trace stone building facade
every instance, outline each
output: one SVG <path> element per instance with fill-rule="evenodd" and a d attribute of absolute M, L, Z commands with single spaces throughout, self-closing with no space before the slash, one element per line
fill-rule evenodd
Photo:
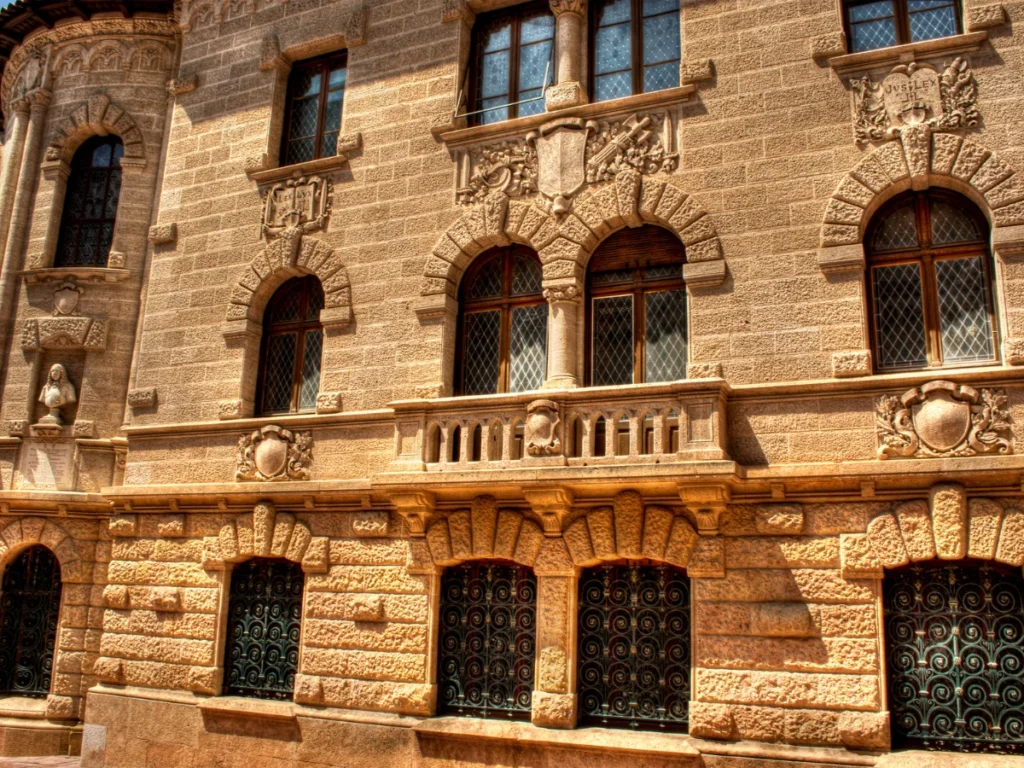
<path fill-rule="evenodd" d="M 882 765 L 908 748 L 1010 752 L 1024 750 L 1024 463 L 1018 457 L 1024 437 L 1024 162 L 1020 1 L 548 0 L 145 0 L 52 4 L 21 0 L 0 12 L 4 136 L 0 182 L 0 755 L 81 753 L 86 767 L 533 765 L 782 766 Z"/>

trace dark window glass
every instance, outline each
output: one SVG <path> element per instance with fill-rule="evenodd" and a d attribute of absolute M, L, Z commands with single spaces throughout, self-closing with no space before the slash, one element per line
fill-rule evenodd
<path fill-rule="evenodd" d="M 496 563 L 468 563 L 446 569 L 442 577 L 438 660 L 439 708 L 443 713 L 469 716 L 529 719 L 534 678 L 537 586 L 536 579 L 530 568 Z"/>
<path fill-rule="evenodd" d="M 680 48 L 679 0 L 595 0 L 591 4 L 592 10 L 591 27 L 592 31 L 591 50 L 594 101 L 602 101 L 679 86 Z"/>
<path fill-rule="evenodd" d="M 336 155 L 338 138 L 340 132 L 347 72 L 347 57 L 344 52 L 329 57 L 311 60 L 295 64 L 290 75 L 288 90 L 288 105 L 285 122 L 283 152 L 283 164 L 288 165 Z"/>
<path fill-rule="evenodd" d="M 858 52 L 955 35 L 963 31 L 956 0 L 862 0 L 858 2 L 847 2 L 845 6 L 847 27 L 851 52 Z"/>
<path fill-rule="evenodd" d="M 1024 627 L 1021 614 L 1024 603 L 1024 581 L 1018 568 L 969 562 L 930 562 L 887 573 L 884 582 L 884 612 L 889 700 L 892 717 L 893 746 L 969 752 L 1024 752 Z"/>
<path fill-rule="evenodd" d="M 324 294 L 319 281 L 314 275 L 287 281 L 272 297 L 265 312 L 258 399 L 260 413 L 267 414 L 306 411 L 315 409 L 320 380 L 323 334 L 319 316 L 324 304 Z"/>
<path fill-rule="evenodd" d="M 479 257 L 463 279 L 460 291 L 459 369 L 458 384 L 460 394 L 471 395 L 538 390 L 545 381 L 548 306 L 542 295 L 542 272 L 539 260 L 533 251 L 520 245 L 493 250 Z"/>
<path fill-rule="evenodd" d="M 282 559 L 255 558 L 236 566 L 231 574 L 230 597 L 225 665 L 227 678 L 224 694 L 264 699 L 291 700 L 293 692 L 298 660 L 304 578 L 300 564 Z"/>
<path fill-rule="evenodd" d="M 682 244 L 666 230 L 650 226 L 637 229 L 627 229 L 615 234 L 599 246 L 588 267 L 589 372 L 591 386 L 603 386 L 685 379 L 688 356 L 687 302 L 681 270 L 686 256 Z"/>
<path fill-rule="evenodd" d="M 997 357 L 986 222 L 969 201 L 951 193 L 933 191 L 902 196 L 883 210 L 869 228 L 867 237 L 876 368 L 886 371 L 992 362 Z"/>
<path fill-rule="evenodd" d="M 685 572 L 670 566 L 632 564 L 603 566 L 584 570 L 579 583 L 578 624 L 579 661 L 578 674 L 580 719 L 582 724 L 661 730 L 685 730 L 688 725 L 688 706 L 690 695 L 690 584 Z"/>
<path fill-rule="evenodd" d="M 60 567 L 56 558 L 50 550 L 42 546 L 32 546 L 20 553 L 7 567 L 4 573 L 0 601 L 0 695 L 34 697 L 41 698 L 47 696 L 50 691 L 62 588 Z"/>
<path fill-rule="evenodd" d="M 124 152 L 122 141 L 116 136 L 90 138 L 77 150 L 73 158 L 66 188 L 59 238 L 54 263 L 58 267 L 106 267 L 112 243 L 121 185 L 121 169 L 120 162 Z"/>
<path fill-rule="evenodd" d="M 545 85 L 553 83 L 554 71 L 553 56 L 555 21 L 546 0 L 516 6 L 491 13 L 481 14 L 474 25 L 474 49 L 471 86 L 472 98 L 470 108 L 474 124 L 486 124 L 545 112 L 545 105 L 541 97 Z"/>

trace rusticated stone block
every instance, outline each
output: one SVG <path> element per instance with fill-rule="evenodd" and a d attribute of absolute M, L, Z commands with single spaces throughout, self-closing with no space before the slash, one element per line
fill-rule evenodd
<path fill-rule="evenodd" d="M 1007 18 L 1005 9 L 1002 4 L 990 4 L 988 5 L 968 7 L 966 11 L 966 25 L 968 32 L 973 32 L 991 28 L 1004 24 Z"/>
<path fill-rule="evenodd" d="M 704 362 L 702 363 L 691 363 L 687 365 L 687 379 L 693 379 L 722 378 L 723 374 L 722 364 L 718 362 Z"/>
<path fill-rule="evenodd" d="M 967 502 L 963 487 L 955 484 L 934 485 L 929 494 L 933 526 L 933 533 L 937 555 L 941 559 L 962 559 L 967 553 Z"/>
<path fill-rule="evenodd" d="M 804 523 L 804 515 L 803 508 L 799 505 L 765 505 L 757 508 L 755 514 L 755 524 L 758 533 L 764 535 L 797 535 L 803 531 Z"/>
<path fill-rule="evenodd" d="M 544 538 L 538 554 L 533 564 L 534 569 L 537 574 L 566 574 L 574 572 L 574 565 L 564 540 L 560 538 Z"/>
<path fill-rule="evenodd" d="M 532 566 L 537 559 L 545 538 L 539 525 L 531 520 L 524 520 L 521 527 L 514 554 L 514 561 Z"/>
<path fill-rule="evenodd" d="M 539 686 L 542 691 L 554 693 L 566 693 L 568 688 L 568 677 L 567 672 L 568 660 L 567 655 L 562 647 L 553 645 L 542 648 L 539 657 Z"/>
<path fill-rule="evenodd" d="M 563 694 L 540 691 L 533 691 L 531 722 L 535 725 L 552 728 L 570 729 L 575 727 L 577 696 L 573 694 Z"/>
<path fill-rule="evenodd" d="M 592 547 L 586 517 L 580 517 L 569 525 L 562 534 L 574 563 L 578 565 L 583 565 L 594 559 L 594 551 Z"/>
<path fill-rule="evenodd" d="M 312 537 L 302 560 L 302 568 L 305 573 L 327 573 L 329 570 L 329 539 L 326 537 Z"/>
<path fill-rule="evenodd" d="M 1000 562 L 1019 567 L 1024 565 L 1024 513 L 1019 510 L 1010 510 L 1005 513 L 1002 525 L 995 559 Z"/>
<path fill-rule="evenodd" d="M 101 657 L 96 660 L 93 666 L 93 672 L 101 682 L 115 684 L 123 684 L 125 681 L 124 665 L 122 660 L 117 658 Z"/>
<path fill-rule="evenodd" d="M 700 82 L 713 79 L 714 75 L 714 69 L 712 60 L 707 58 L 701 59 L 690 59 L 684 60 L 681 64 L 681 75 L 680 82 L 684 84 Z"/>
<path fill-rule="evenodd" d="M 151 244 L 156 245 L 163 245 L 176 243 L 177 237 L 177 228 L 176 223 L 167 223 L 165 224 L 155 225 L 150 227 L 148 237 Z"/>
<path fill-rule="evenodd" d="M 188 670 L 188 689 L 193 692 L 208 695 L 214 695 L 219 692 L 221 680 L 222 672 L 219 668 L 212 666 L 191 666 Z"/>
<path fill-rule="evenodd" d="M 910 560 L 904 542 L 903 535 L 895 517 L 891 514 L 883 514 L 873 519 L 868 525 L 867 538 L 877 557 L 886 568 L 896 568 L 907 564 Z"/>
<path fill-rule="evenodd" d="M 683 516 L 675 516 L 664 556 L 666 561 L 684 568 L 688 566 L 694 549 L 698 540 L 698 535 L 689 522 Z"/>
<path fill-rule="evenodd" d="M 689 734 L 698 738 L 723 739 L 733 739 L 735 732 L 735 725 L 732 712 L 732 708 L 726 705 L 696 701 L 692 701 L 689 706 Z"/>
<path fill-rule="evenodd" d="M 426 534 L 427 543 L 434 562 L 443 565 L 454 561 L 447 520 L 438 520 L 430 526 Z"/>
<path fill-rule="evenodd" d="M 497 503 L 493 496 L 479 496 L 473 499 L 471 510 L 472 540 L 472 547 L 474 556 L 488 556 L 493 553 L 498 514 Z"/>
<path fill-rule="evenodd" d="M 871 375 L 872 371 L 872 359 L 870 350 L 851 350 L 847 351 L 834 352 L 831 358 L 833 378 L 851 378 Z"/>
<path fill-rule="evenodd" d="M 103 592 L 104 602 L 108 608 L 125 609 L 129 607 L 129 596 L 128 587 L 124 585 L 111 584 L 104 587 Z"/>
<path fill-rule="evenodd" d="M 1004 343 L 1004 355 L 1007 365 L 1018 366 L 1024 365 L 1024 338 L 1008 338 Z"/>
<path fill-rule="evenodd" d="M 927 503 L 922 500 L 909 502 L 902 505 L 895 512 L 908 554 L 911 560 L 915 562 L 932 559 L 936 557 L 935 543 L 932 531 L 932 524 Z"/>
<path fill-rule="evenodd" d="M 603 560 L 613 560 L 618 558 L 617 554 L 614 521 L 614 514 L 612 509 L 608 507 L 600 507 L 590 511 L 586 517 L 595 556 Z"/>
<path fill-rule="evenodd" d="M 884 572 L 882 563 L 878 558 L 866 534 L 841 534 L 840 539 L 840 555 L 842 576 L 847 579 L 872 578 L 881 578 Z"/>
<path fill-rule="evenodd" d="M 522 514 L 514 510 L 499 510 L 495 537 L 494 556 L 498 558 L 513 559 L 518 538 L 523 521 Z"/>
<path fill-rule="evenodd" d="M 322 705 L 324 702 L 324 692 L 322 683 L 320 677 L 302 674 L 297 674 L 295 681 L 294 694 L 293 698 L 296 703 L 311 705 Z"/>
<path fill-rule="evenodd" d="M 691 578 L 702 579 L 720 579 L 725 577 L 725 553 L 723 540 L 719 537 L 699 537 L 689 559 L 687 570 Z"/>
<path fill-rule="evenodd" d="M 448 519 L 448 526 L 453 556 L 457 559 L 467 559 L 473 557 L 472 538 L 472 526 L 470 512 L 466 510 L 461 510 L 450 515 Z"/>
<path fill-rule="evenodd" d="M 639 557 L 641 553 L 641 542 L 644 511 L 642 497 L 636 491 L 623 491 L 616 496 L 614 501 L 615 531 L 618 557 Z"/>
<path fill-rule="evenodd" d="M 990 560 L 995 557 L 1003 515 L 1003 509 L 1000 504 L 990 499 L 975 498 L 970 500 L 968 504 L 968 557 L 985 560 Z"/>
<path fill-rule="evenodd" d="M 673 512 L 666 508 L 658 506 L 650 506 L 645 509 L 643 534 L 642 557 L 659 560 L 663 559 L 668 542 L 674 518 Z"/>
<path fill-rule="evenodd" d="M 48 720 L 70 720 L 76 718 L 78 713 L 77 698 L 68 696 L 49 694 L 46 700 L 46 704 L 45 715 Z"/>
<path fill-rule="evenodd" d="M 129 390 L 127 398 L 128 404 L 133 410 L 136 409 L 150 408 L 156 405 L 157 391 L 156 387 L 149 387 Z"/>
<path fill-rule="evenodd" d="M 767 637 L 807 637 L 817 634 L 809 607 L 802 603 L 767 603 L 754 606 L 751 616 L 751 634 Z"/>
<path fill-rule="evenodd" d="M 351 614 L 354 621 L 361 622 L 380 622 L 384 621 L 384 601 L 382 596 L 378 595 L 357 595 L 352 598 Z"/>
<path fill-rule="evenodd" d="M 157 530 L 160 537 L 181 537 L 185 536 L 185 514 L 169 514 L 160 516 L 157 522 Z"/>
<path fill-rule="evenodd" d="M 383 537 L 387 535 L 389 515 L 387 512 L 379 511 L 366 511 L 354 513 L 352 520 L 352 528 L 354 536 L 365 538 Z"/>
<path fill-rule="evenodd" d="M 137 515 L 133 514 L 115 514 L 111 518 L 108 524 L 108 530 L 111 536 L 116 537 L 135 537 L 137 529 Z"/>
<path fill-rule="evenodd" d="M 845 746 L 858 749 L 887 749 L 890 744 L 890 717 L 888 712 L 855 712 L 849 711 L 839 713 L 838 726 L 841 740 Z"/>
<path fill-rule="evenodd" d="M 810 44 L 810 53 L 813 58 L 826 58 L 843 55 L 847 52 L 846 36 L 841 30 L 812 38 Z"/>
<path fill-rule="evenodd" d="M 864 710 L 877 710 L 880 704 L 880 694 L 877 674 L 865 675 L 845 674 L 743 671 L 697 668 L 696 683 L 704 699 L 717 702 L 769 706 L 802 707 L 837 710 L 855 709 Z"/>
<path fill-rule="evenodd" d="M 202 565 L 205 570 L 223 570 L 226 564 L 221 552 L 220 540 L 217 536 L 203 537 L 203 542 Z"/>

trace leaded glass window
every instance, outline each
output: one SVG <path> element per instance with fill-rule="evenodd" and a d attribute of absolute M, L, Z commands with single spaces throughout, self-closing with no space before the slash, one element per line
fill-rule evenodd
<path fill-rule="evenodd" d="M 443 713 L 466 716 L 529 719 L 534 679 L 537 583 L 530 568 L 496 562 L 475 562 L 447 568 L 442 577 L 438 660 L 439 708 Z"/>
<path fill-rule="evenodd" d="M 665 229 L 650 227 L 623 230 L 602 243 L 592 258 L 588 270 L 589 377 L 591 385 L 600 386 L 679 380 L 685 378 L 688 355 L 687 300 L 681 272 L 685 257 L 683 245 Z"/>
<path fill-rule="evenodd" d="M 631 563 L 622 565 L 606 565 L 584 570 L 579 581 L 578 619 L 578 695 L 581 724 L 651 730 L 685 730 L 688 725 L 688 706 L 690 695 L 690 582 L 685 572 L 671 566 Z"/>
<path fill-rule="evenodd" d="M 54 263 L 56 267 L 106 267 L 112 245 L 122 179 L 121 162 L 124 152 L 122 141 L 115 136 L 90 138 L 80 146 L 73 157 L 66 189 L 60 231 Z"/>
<path fill-rule="evenodd" d="M 679 86 L 680 48 L 679 0 L 595 0 L 591 3 L 592 11 L 591 63 L 594 101 L 602 101 Z"/>
<path fill-rule="evenodd" d="M 459 370 L 458 385 L 460 394 L 471 395 L 529 391 L 541 388 L 546 377 L 546 362 L 548 306 L 542 295 L 542 274 L 539 260 L 533 251 L 520 245 L 493 250 L 481 256 L 465 275 L 460 292 Z"/>
<path fill-rule="evenodd" d="M 851 53 L 956 35 L 962 31 L 959 6 L 955 0 L 853 0 L 845 4 L 845 15 Z"/>
<path fill-rule="evenodd" d="M 869 229 L 866 241 L 868 245 L 872 316 L 876 363 L 879 371 L 888 371 L 985 363 L 996 361 L 996 334 L 993 310 L 987 224 L 972 204 L 960 196 L 935 190 L 925 193 L 911 193 L 897 199 L 882 211 Z"/>
<path fill-rule="evenodd" d="M 894 747 L 970 752 L 1024 753 L 1024 637 L 1024 582 L 1018 569 L 992 563 L 932 561 L 887 573 L 883 583 L 888 693 Z"/>
<path fill-rule="evenodd" d="M 320 382 L 323 335 L 320 314 L 324 304 L 324 294 L 319 281 L 314 275 L 287 281 L 272 297 L 265 311 L 264 328 L 260 369 L 260 385 L 257 399 L 260 413 L 266 414 L 308 411 L 315 409 Z"/>
<path fill-rule="evenodd" d="M 33 546 L 24 550 L 11 561 L 4 572 L 0 597 L 0 695 L 44 698 L 50 691 L 62 588 L 60 566 L 54 554 L 44 546 Z"/>
<path fill-rule="evenodd" d="M 226 675 L 225 694 L 263 699 L 288 700 L 292 698 L 298 663 L 304 577 L 300 564 L 283 559 L 255 558 L 235 566 L 231 576 L 225 671 Z"/>
<path fill-rule="evenodd" d="M 473 99 L 470 108 L 474 124 L 487 124 L 544 112 L 543 90 L 554 81 L 554 68 L 555 20 L 546 0 L 542 0 L 480 15 L 474 25 L 474 65 L 471 70 Z"/>
<path fill-rule="evenodd" d="M 331 56 L 297 63 L 293 66 L 288 85 L 288 104 L 284 125 L 283 164 L 288 165 L 336 155 L 341 123 L 347 74 L 347 57 L 345 51 Z"/>

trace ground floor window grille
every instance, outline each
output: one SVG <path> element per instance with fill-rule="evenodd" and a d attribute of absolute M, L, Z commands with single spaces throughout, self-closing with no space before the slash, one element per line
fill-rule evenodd
<path fill-rule="evenodd" d="M 256 558 L 236 566 L 232 573 L 229 610 L 228 643 L 225 662 L 227 679 L 225 694 L 264 699 L 288 700 L 292 698 L 298 662 L 304 576 L 300 565 L 283 559 Z"/>
<path fill-rule="evenodd" d="M 487 562 L 466 564 L 446 569 L 442 578 L 439 653 L 438 662 L 441 709 L 443 713 L 467 716 L 524 719 L 530 715 L 534 677 L 537 584 L 535 576 L 529 568 Z"/>
<path fill-rule="evenodd" d="M 44 546 L 33 546 L 21 552 L 7 567 L 4 573 L 0 598 L 0 695 L 36 697 L 46 697 L 50 690 L 62 588 L 60 567 L 54 554 Z"/>
<path fill-rule="evenodd" d="M 579 703 L 581 720 L 584 724 L 659 730 L 686 730 L 688 723 L 688 704 L 690 696 L 690 583 L 684 571 L 668 566 L 631 564 L 603 566 L 585 570 L 581 576 L 579 592 Z"/>
<path fill-rule="evenodd" d="M 884 593 L 885 624 L 889 673 L 889 698 L 894 746 L 967 751 L 1024 752 L 1024 581 L 1019 570 L 982 565 L 936 563 L 886 574 Z"/>

